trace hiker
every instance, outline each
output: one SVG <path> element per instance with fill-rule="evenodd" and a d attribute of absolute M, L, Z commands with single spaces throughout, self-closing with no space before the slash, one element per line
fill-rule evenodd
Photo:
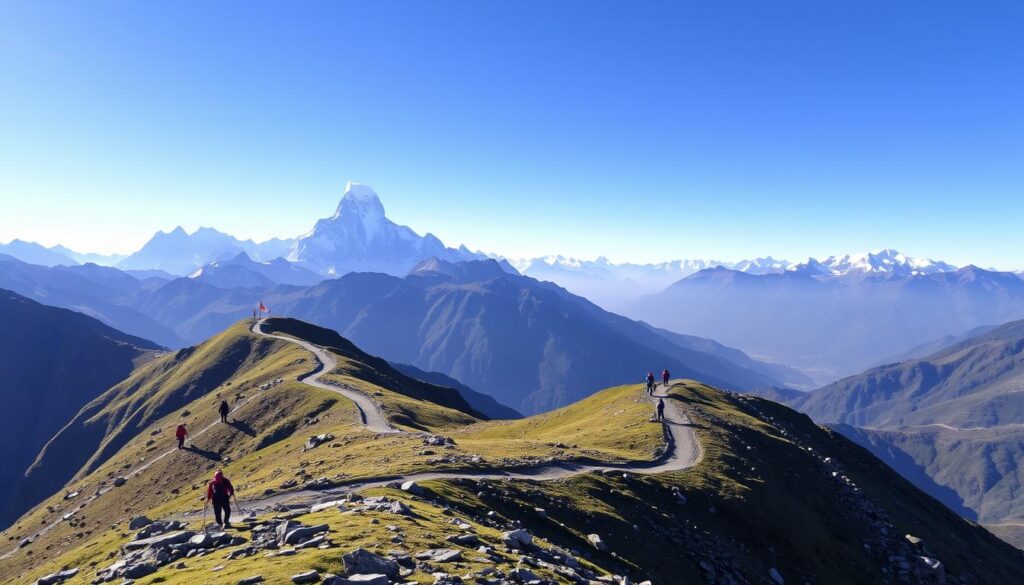
<path fill-rule="evenodd" d="M 668 387 L 670 376 L 669 370 L 667 368 L 663 370 L 662 374 L 663 386 Z"/>
<path fill-rule="evenodd" d="M 653 372 L 649 371 L 646 377 L 647 388 L 647 392 L 649 395 L 653 395 L 655 384 L 655 378 Z"/>
<path fill-rule="evenodd" d="M 221 418 L 221 422 L 228 423 L 228 415 L 230 408 L 226 400 L 222 400 L 222 401 L 219 407 L 219 413 Z"/>
<path fill-rule="evenodd" d="M 657 406 L 657 420 L 663 421 L 665 420 L 664 416 L 664 412 L 665 404 L 663 399 L 659 399 Z"/>
<path fill-rule="evenodd" d="M 209 484 L 206 495 L 206 501 L 212 503 L 216 523 L 223 528 L 230 528 L 230 516 L 231 512 L 230 505 L 230 499 L 234 494 L 234 488 L 230 481 L 223 475 L 222 471 L 218 470 Z"/>
<path fill-rule="evenodd" d="M 178 449 L 180 450 L 184 448 L 184 443 L 186 438 L 188 434 L 185 423 L 181 423 L 176 429 L 175 436 L 178 441 Z"/>

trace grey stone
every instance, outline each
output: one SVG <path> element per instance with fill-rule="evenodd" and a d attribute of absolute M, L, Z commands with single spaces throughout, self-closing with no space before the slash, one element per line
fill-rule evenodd
<path fill-rule="evenodd" d="M 526 529 L 518 529 L 502 533 L 502 540 L 504 544 L 510 548 L 525 548 L 532 545 L 532 536 Z"/>
<path fill-rule="evenodd" d="M 415 495 L 420 495 L 424 493 L 424 489 L 420 486 L 414 481 L 407 481 L 401 484 L 401 490 Z"/>
<path fill-rule="evenodd" d="M 347 575 L 364 574 L 382 574 L 392 579 L 397 577 L 400 569 L 399 565 L 395 560 L 382 557 L 362 548 L 358 548 L 342 556 Z"/>
<path fill-rule="evenodd" d="M 157 571 L 158 565 L 154 562 L 145 562 L 127 566 L 123 572 L 122 576 L 129 579 L 137 579 L 151 574 Z"/>
<path fill-rule="evenodd" d="M 412 512 L 410 508 L 401 501 L 392 501 L 387 510 L 391 513 L 400 515 L 411 516 Z"/>
<path fill-rule="evenodd" d="M 260 575 L 256 575 L 241 579 L 237 583 L 237 585 L 255 585 L 264 581 L 264 578 Z"/>
<path fill-rule="evenodd" d="M 196 533 L 192 531 L 178 531 L 158 535 L 153 537 L 130 541 L 123 545 L 124 549 L 129 551 L 134 550 L 139 550 L 150 547 L 156 548 L 167 547 L 171 545 L 184 543 L 189 541 Z"/>
<path fill-rule="evenodd" d="M 38 579 L 35 585 L 55 585 L 64 582 L 77 574 L 79 570 L 78 568 L 74 568 L 47 575 Z"/>
<path fill-rule="evenodd" d="M 415 559 L 433 562 L 453 562 L 461 560 L 462 556 L 461 551 L 454 549 L 432 549 L 415 554 Z"/>
<path fill-rule="evenodd" d="M 329 525 L 325 524 L 319 525 L 298 527 L 286 533 L 283 542 L 286 544 L 297 544 L 308 540 L 316 535 L 316 534 L 329 531 Z"/>
<path fill-rule="evenodd" d="M 596 549 L 603 551 L 607 550 L 608 547 L 599 534 L 590 534 L 586 537 Z"/>
<path fill-rule="evenodd" d="M 130 519 L 128 526 L 129 530 L 137 530 L 142 528 L 152 523 L 152 521 L 147 517 L 143 515 L 135 516 Z"/>
<path fill-rule="evenodd" d="M 291 576 L 291 582 L 298 584 L 315 583 L 320 581 L 320 576 L 318 572 L 313 570 Z"/>

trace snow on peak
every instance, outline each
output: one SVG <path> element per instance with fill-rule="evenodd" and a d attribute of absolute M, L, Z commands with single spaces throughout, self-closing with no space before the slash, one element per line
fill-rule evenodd
<path fill-rule="evenodd" d="M 355 200 L 363 200 L 365 201 L 380 200 L 373 188 L 368 185 L 352 181 L 347 181 L 343 197 L 346 198 L 351 198 Z"/>
<path fill-rule="evenodd" d="M 842 256 L 831 256 L 821 261 L 811 258 L 805 262 L 791 267 L 790 270 L 801 271 L 823 276 L 843 276 L 863 274 L 895 275 L 900 276 L 915 276 L 954 271 L 956 267 L 947 263 L 923 258 L 913 258 L 891 248 L 855 254 L 846 254 Z"/>

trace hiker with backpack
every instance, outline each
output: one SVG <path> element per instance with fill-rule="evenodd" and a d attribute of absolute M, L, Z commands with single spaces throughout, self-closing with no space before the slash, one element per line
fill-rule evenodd
<path fill-rule="evenodd" d="M 222 401 L 219 407 L 219 411 L 221 422 L 228 423 L 228 415 L 230 411 L 230 408 L 226 400 L 222 400 Z"/>
<path fill-rule="evenodd" d="M 670 376 L 669 370 L 666 368 L 665 368 L 662 373 L 663 386 L 668 387 Z"/>
<path fill-rule="evenodd" d="M 655 384 L 655 378 L 653 372 L 649 371 L 646 377 L 647 391 L 648 395 L 653 395 Z"/>
<path fill-rule="evenodd" d="M 185 423 L 181 423 L 176 429 L 175 436 L 178 442 L 177 448 L 180 450 L 184 448 L 184 444 L 188 434 Z"/>
<path fill-rule="evenodd" d="M 657 415 L 656 420 L 665 421 L 664 414 L 664 410 L 665 406 L 664 399 L 659 399 L 657 406 Z"/>
<path fill-rule="evenodd" d="M 222 471 L 218 470 L 208 485 L 206 496 L 206 502 L 212 503 L 216 524 L 225 529 L 231 527 L 230 522 L 231 509 L 230 504 L 230 499 L 234 494 L 234 488 L 230 481 L 223 475 Z"/>

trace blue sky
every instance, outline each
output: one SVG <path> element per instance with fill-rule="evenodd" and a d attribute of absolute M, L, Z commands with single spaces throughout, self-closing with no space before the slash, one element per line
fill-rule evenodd
<path fill-rule="evenodd" d="M 132 251 L 158 229 L 209 225 L 241 237 L 295 236 L 332 211 L 347 179 L 373 184 L 393 219 L 446 241 L 517 257 L 556 253 L 642 262 L 692 256 L 731 259 L 767 254 L 793 259 L 885 247 L 956 262 L 1024 269 L 1024 5 L 1019 2 L 823 2 L 818 0 L 766 2 L 281 2 L 6 2 L 0 5 L 0 242 L 16 237 L 100 252 Z"/>

